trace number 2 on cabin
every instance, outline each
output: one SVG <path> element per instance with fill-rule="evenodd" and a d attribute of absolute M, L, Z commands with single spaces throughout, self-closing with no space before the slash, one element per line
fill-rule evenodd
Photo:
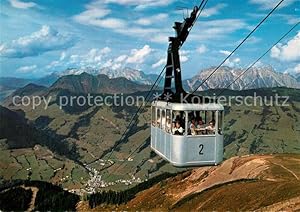
<path fill-rule="evenodd" d="M 204 153 L 203 154 L 204 145 L 202 144 L 199 145 L 200 150 L 199 151 L 199 155 L 203 155 Z"/>

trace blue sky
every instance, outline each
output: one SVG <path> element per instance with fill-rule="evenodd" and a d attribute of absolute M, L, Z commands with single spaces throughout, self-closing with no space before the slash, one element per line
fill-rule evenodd
<path fill-rule="evenodd" d="M 41 0 L 37 1 L 13 0 L 0 0 L 0 25 L 1 29 L 0 40 L 0 50 L 1 76 L 28 77 L 40 77 L 55 72 L 63 71 L 68 68 L 90 67 L 95 68 L 110 67 L 116 69 L 124 67 L 132 67 L 148 73 L 159 73 L 165 62 L 168 37 L 174 34 L 172 27 L 174 21 L 182 21 L 184 11 L 179 9 L 185 7 L 191 9 L 201 1 L 193 0 L 86 0 L 69 1 L 65 0 Z M 278 0 L 209 0 L 207 5 L 181 51 L 181 57 L 184 78 L 188 78 L 205 68 L 218 65 L 274 6 L 280 1 Z M 225 64 L 234 67 L 246 67 L 265 51 L 296 23 L 300 21 L 300 0 L 285 0 L 283 4 L 251 37 Z M 294 31 L 268 54 L 258 65 L 272 65 L 277 71 L 293 73 L 300 73 L 300 27 L 298 26 Z"/>

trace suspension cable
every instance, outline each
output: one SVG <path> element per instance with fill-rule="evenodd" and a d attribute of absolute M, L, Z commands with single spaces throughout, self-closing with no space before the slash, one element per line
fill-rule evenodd
<path fill-rule="evenodd" d="M 115 146 L 111 151 L 109 156 L 107 160 L 109 160 L 111 158 L 112 154 L 115 149 L 122 141 L 125 137 L 127 133 L 131 130 L 133 121 L 137 116 L 141 109 L 142 109 L 143 105 L 141 105 L 131 120 L 129 124 L 119 140 Z M 201 8 L 196 18 L 197 21 L 198 19 L 206 5 L 208 1 L 209 0 L 202 0 L 201 4 L 200 5 Z M 152 86 L 151 90 L 149 91 L 147 96 L 146 98 L 146 100 L 148 96 L 157 82 L 160 77 L 165 70 L 166 68 L 166 64 L 160 73 L 160 74 L 153 85 Z M 189 31 L 190 32 L 195 24 L 195 22 L 194 22 L 191 27 Z M 135 120 L 134 125 L 138 120 L 137 118 L 136 121 Z M 115 169 L 115 171 L 120 167 L 119 165 L 117 169 Z M 109 178 L 110 174 L 109 174 L 107 178 Z M 130 155 L 127 159 L 131 156 L 131 153 Z M 145 106 L 147 104 L 146 102 Z M 143 145 L 143 144 L 144 143 L 140 144 Z M 121 166 L 122 164 L 122 163 L 120 164 Z"/>
<path fill-rule="evenodd" d="M 284 0 L 281 0 L 267 15 L 267 16 L 263 18 L 255 28 L 249 33 L 235 49 L 219 64 L 209 75 L 191 94 L 194 94 L 209 78 L 225 63 L 235 52 L 236 51 L 240 48 L 247 39 L 257 30 L 270 15 L 282 4 Z"/>
<path fill-rule="evenodd" d="M 227 89 L 234 83 L 239 79 L 248 71 L 260 60 L 268 53 L 269 53 L 274 46 L 275 46 L 281 41 L 297 27 L 300 23 L 299 21 L 298 23 L 297 23 L 287 32 L 276 42 L 265 52 L 258 58 L 244 71 L 234 80 L 230 83 L 224 88 L 221 91 L 217 96 L 217 98 Z"/>
<path fill-rule="evenodd" d="M 249 66 L 246 71 L 243 72 L 243 74 L 250 69 L 261 59 L 275 46 L 281 41 L 297 27 L 300 23 L 299 21 L 297 24 L 296 24 L 287 32 L 275 43 L 262 55 Z M 115 168 L 113 172 L 117 171 L 123 164 L 126 161 L 139 149 L 146 143 L 142 142 L 135 150 L 130 153 L 126 159 L 120 165 Z M 217 98 L 227 89 L 225 88 L 224 90 L 217 95 Z M 235 79 L 235 81 L 242 76 L 242 74 L 238 76 L 239 77 Z M 109 174 L 107 178 L 109 178 L 110 174 Z M 234 83 L 233 81 L 231 84 Z M 227 87 L 228 88 L 230 85 Z"/>
<path fill-rule="evenodd" d="M 109 160 L 111 157 L 113 152 L 117 147 L 123 140 L 128 132 L 130 131 L 131 127 L 131 126 L 144 105 L 142 104 L 141 104 L 138 109 L 132 117 L 129 123 L 126 127 L 122 135 L 118 141 L 117 141 L 115 146 L 111 150 L 107 160 Z M 151 96 L 150 95 L 158 81 L 161 77 L 165 70 L 166 66 L 164 66 L 156 80 L 153 84 L 151 88 L 148 92 L 145 98 L 146 99 L 147 99 Z M 98 160 L 98 159 L 95 160 L 89 163 L 90 164 L 91 164 Z"/>

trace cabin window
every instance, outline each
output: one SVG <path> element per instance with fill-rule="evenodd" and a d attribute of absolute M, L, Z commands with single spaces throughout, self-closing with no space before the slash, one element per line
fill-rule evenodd
<path fill-rule="evenodd" d="M 156 127 L 160 128 L 161 124 L 161 110 L 157 108 L 156 113 Z"/>
<path fill-rule="evenodd" d="M 206 134 L 205 123 L 204 121 L 205 113 L 204 111 L 191 111 L 189 112 L 188 113 L 188 125 L 187 123 L 188 131 L 188 135 L 193 135 L 191 136 L 200 135 Z"/>
<path fill-rule="evenodd" d="M 172 123 L 171 110 L 167 109 L 166 112 L 166 126 L 165 130 L 167 133 L 171 133 L 172 127 Z"/>
<path fill-rule="evenodd" d="M 185 112 L 183 111 L 173 111 L 172 116 L 173 120 L 172 118 L 172 134 L 175 135 L 184 135 L 185 129 Z"/>
<path fill-rule="evenodd" d="M 188 135 L 196 135 L 196 126 L 197 126 L 195 113 L 193 110 L 192 112 L 188 112 L 188 126 L 187 124 L 188 130 Z"/>
<path fill-rule="evenodd" d="M 218 111 L 218 132 L 221 136 L 223 133 L 223 127 L 224 115 L 223 111 Z"/>
<path fill-rule="evenodd" d="M 164 130 L 165 130 L 166 122 L 166 111 L 165 110 L 161 110 L 161 123 L 160 128 Z"/>
<path fill-rule="evenodd" d="M 197 125 L 199 121 L 201 121 L 200 125 L 202 125 L 206 123 L 205 120 L 205 111 L 194 111 L 196 122 L 197 120 Z"/>
<path fill-rule="evenodd" d="M 152 126 L 154 126 L 155 128 L 156 124 L 156 110 L 155 106 L 152 106 L 151 110 L 152 122 Z"/>

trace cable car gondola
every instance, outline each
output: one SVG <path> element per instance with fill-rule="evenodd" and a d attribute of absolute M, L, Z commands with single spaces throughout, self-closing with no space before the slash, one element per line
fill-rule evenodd
<path fill-rule="evenodd" d="M 169 38 L 169 43 L 165 79 L 164 90 L 158 99 L 153 101 L 151 107 L 152 118 L 151 131 L 151 147 L 154 152 L 175 166 L 183 167 L 188 166 L 193 166 L 216 165 L 223 161 L 223 124 L 224 108 L 221 104 L 215 103 L 211 103 L 209 99 L 191 94 L 184 91 L 182 84 L 179 50 L 187 38 L 189 33 L 197 18 L 197 14 L 201 8 L 202 3 L 199 7 L 195 7 L 190 16 L 185 19 L 183 23 L 175 22 L 174 28 L 177 36 Z M 175 91 L 172 90 L 172 82 L 175 83 Z"/>

